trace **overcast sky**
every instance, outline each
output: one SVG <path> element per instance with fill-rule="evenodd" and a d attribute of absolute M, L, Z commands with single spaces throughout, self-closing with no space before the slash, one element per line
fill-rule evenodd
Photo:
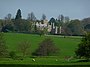
<path fill-rule="evenodd" d="M 51 17 L 58 18 L 56 17 L 60 14 L 63 14 L 64 16 L 68 16 L 72 19 L 78 19 L 76 18 L 81 19 L 88 17 L 90 17 L 90 0 L 0 0 L 0 18 L 4 18 L 8 13 L 11 13 L 14 18 L 18 9 L 21 9 L 22 13 L 22 17 L 25 18 L 27 18 L 28 13 L 33 12 L 34 12 L 34 13 L 37 18 L 37 19 L 41 19 L 42 14 L 44 13 L 47 17 L 47 19 L 50 19 Z"/>

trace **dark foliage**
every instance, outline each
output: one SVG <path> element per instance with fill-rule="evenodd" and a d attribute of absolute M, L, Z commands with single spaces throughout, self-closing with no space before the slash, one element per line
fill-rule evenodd
<path fill-rule="evenodd" d="M 10 58 L 15 59 L 16 58 L 16 54 L 15 51 L 11 51 L 9 54 Z"/>
<path fill-rule="evenodd" d="M 39 45 L 39 47 L 33 54 L 33 55 L 40 56 L 49 56 L 53 54 L 55 55 L 58 51 L 58 49 L 53 42 L 53 40 L 49 38 L 46 38 L 46 39 L 42 41 Z"/>
<path fill-rule="evenodd" d="M 78 45 L 78 48 L 75 52 L 77 57 L 81 58 L 82 57 L 86 59 L 89 59 L 90 57 L 90 33 L 86 35 L 82 38 L 82 39 L 81 43 Z"/>
<path fill-rule="evenodd" d="M 21 14 L 21 10 L 19 9 L 18 9 L 15 19 L 18 20 L 16 19 L 21 19 L 22 18 Z"/>
<path fill-rule="evenodd" d="M 7 26 L 3 26 L 1 31 L 3 32 L 7 32 L 14 31 L 14 29 L 12 25 L 5 25 Z"/>

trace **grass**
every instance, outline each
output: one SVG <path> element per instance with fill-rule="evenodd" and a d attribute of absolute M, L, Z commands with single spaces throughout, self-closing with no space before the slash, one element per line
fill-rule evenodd
<path fill-rule="evenodd" d="M 21 64 L 30 65 L 90 65 L 90 62 L 80 62 L 72 61 L 68 62 L 62 59 L 58 58 L 52 58 L 48 57 L 50 58 L 35 58 L 36 61 L 35 62 L 31 60 L 33 59 L 31 58 L 26 58 L 23 60 L 15 60 L 8 58 L 10 59 L 7 59 L 0 61 L 0 64 L 19 64 L 23 65 Z M 58 61 L 55 60 L 58 59 Z"/>
<path fill-rule="evenodd" d="M 12 33 L 5 33 L 6 43 L 9 49 L 9 51 L 17 51 L 17 47 L 20 42 L 26 40 L 30 41 L 31 45 L 30 50 L 31 52 L 36 51 L 34 50 L 38 48 L 38 44 L 43 40 L 48 37 L 50 37 L 52 40 L 53 38 L 53 40 L 55 44 L 60 50 L 58 55 L 61 57 L 68 56 L 73 56 L 74 54 L 74 52 L 77 47 L 77 46 L 80 42 L 81 38 L 73 38 L 67 37 L 65 38 L 61 37 L 47 36 L 41 36 L 41 37 L 38 35 L 26 34 Z"/>
<path fill-rule="evenodd" d="M 77 37 L 65 37 L 67 38 L 52 36 L 41 36 L 41 37 L 38 35 L 27 34 L 15 33 L 3 33 L 5 34 L 6 44 L 8 46 L 8 50 L 11 51 L 16 51 L 16 53 L 18 53 L 17 48 L 18 44 L 22 41 L 26 40 L 30 41 L 31 45 L 30 50 L 31 52 L 35 51 L 38 47 L 38 44 L 43 40 L 48 37 L 52 38 L 56 46 L 60 49 L 58 55 L 56 56 L 40 57 L 35 58 L 36 61 L 34 62 L 32 61 L 33 57 L 32 59 L 31 56 L 27 58 L 24 58 L 24 60 L 14 60 L 9 58 L 2 60 L 0 59 L 1 60 L 0 63 L 1 64 L 29 64 L 44 65 L 53 65 L 51 64 L 56 65 L 77 65 L 82 64 L 86 65 L 90 63 L 89 62 L 85 63 L 80 62 L 76 63 L 77 62 L 74 62 L 78 60 L 73 60 L 69 62 L 66 60 L 65 61 L 65 57 L 70 56 L 74 56 L 75 55 L 74 52 L 76 50 L 77 46 L 80 42 L 81 38 Z M 58 61 L 55 60 L 58 59 Z"/>

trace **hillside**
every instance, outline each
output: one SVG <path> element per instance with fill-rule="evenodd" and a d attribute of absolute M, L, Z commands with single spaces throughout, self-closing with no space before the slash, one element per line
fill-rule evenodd
<path fill-rule="evenodd" d="M 38 44 L 43 40 L 48 37 L 52 38 L 55 44 L 60 50 L 58 55 L 61 57 L 69 56 L 73 56 L 74 54 L 74 52 L 77 47 L 77 46 L 80 42 L 80 38 L 68 37 L 64 38 L 62 37 L 48 36 L 41 36 L 41 37 L 38 35 L 27 34 L 15 33 L 5 33 L 6 44 L 7 44 L 9 51 L 16 51 L 18 54 L 17 47 L 20 42 L 25 40 L 30 41 L 31 45 L 30 51 L 32 52 L 35 51 L 36 48 L 38 48 Z"/>

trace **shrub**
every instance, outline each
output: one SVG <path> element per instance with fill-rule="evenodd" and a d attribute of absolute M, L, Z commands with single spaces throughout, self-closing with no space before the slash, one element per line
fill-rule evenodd
<path fill-rule="evenodd" d="M 49 38 L 46 38 L 46 39 L 42 41 L 39 45 L 40 45 L 38 49 L 33 53 L 32 54 L 36 56 L 50 56 L 48 55 L 56 54 L 58 51 L 58 49 L 53 42 L 53 40 Z"/>
<path fill-rule="evenodd" d="M 4 33 L 0 32 L 0 57 L 7 57 L 8 55 L 8 53 L 6 43 L 4 36 Z"/>
<path fill-rule="evenodd" d="M 90 59 L 90 33 L 86 34 L 82 39 L 81 42 L 78 46 L 78 48 L 75 52 L 77 57 L 82 58 L 82 57 L 86 59 Z"/>
<path fill-rule="evenodd" d="M 13 51 L 12 50 L 9 54 L 10 58 L 15 59 L 16 57 L 16 53 Z"/>

